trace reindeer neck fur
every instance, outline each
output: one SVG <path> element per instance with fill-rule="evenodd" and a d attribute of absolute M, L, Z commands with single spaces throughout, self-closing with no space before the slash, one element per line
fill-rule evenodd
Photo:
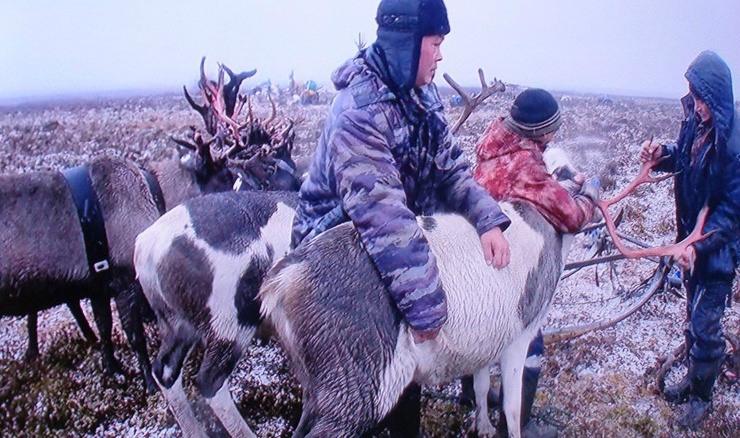
<path fill-rule="evenodd" d="M 179 159 L 174 156 L 160 161 L 154 162 L 149 165 L 151 171 L 155 176 L 162 190 L 166 208 L 170 209 L 178 205 L 187 200 L 201 195 L 202 191 L 196 181 L 193 171 L 184 167 L 181 163 Z"/>

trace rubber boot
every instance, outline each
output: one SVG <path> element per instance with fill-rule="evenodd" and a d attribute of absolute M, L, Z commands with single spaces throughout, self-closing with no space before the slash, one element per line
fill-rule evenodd
<path fill-rule="evenodd" d="M 689 363 L 689 369 L 684 377 L 678 384 L 666 387 L 665 387 L 663 392 L 665 400 L 671 403 L 678 404 L 685 403 L 688 399 L 690 392 L 691 361 L 687 359 Z M 694 341 L 688 328 L 685 332 L 685 349 L 687 358 L 689 357 L 689 353 L 693 347 Z"/>
<path fill-rule="evenodd" d="M 664 399 L 669 402 L 675 404 L 680 404 L 684 403 L 688 400 L 690 392 L 690 371 L 687 371 L 687 373 L 678 384 L 670 386 L 665 387 L 664 392 L 663 390 Z"/>
<path fill-rule="evenodd" d="M 696 431 L 711 410 L 712 406 L 711 398 L 713 387 L 721 365 L 721 361 L 715 361 L 713 362 L 693 362 L 690 367 L 690 392 L 686 406 L 684 411 L 678 419 L 678 423 L 680 427 Z"/>

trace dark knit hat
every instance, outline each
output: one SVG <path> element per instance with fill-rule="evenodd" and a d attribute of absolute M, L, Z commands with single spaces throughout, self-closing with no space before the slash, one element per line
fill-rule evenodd
<path fill-rule="evenodd" d="M 512 130 L 527 138 L 534 138 L 542 136 L 555 131 L 560 127 L 561 121 L 561 116 L 558 103 L 550 93 L 542 89 L 527 89 L 518 95 L 515 99 L 509 115 L 505 120 L 506 125 Z"/>
<path fill-rule="evenodd" d="M 376 45 L 381 48 L 388 63 L 393 79 L 395 88 L 408 89 L 412 87 L 416 78 L 420 53 L 421 41 L 424 36 L 433 35 L 445 35 L 451 32 L 444 0 L 381 0 L 377 11 L 376 20 L 378 25 Z"/>
<path fill-rule="evenodd" d="M 450 27 L 445 6 L 443 0 L 382 0 L 377 10 L 376 21 L 380 29 L 399 32 L 411 32 L 419 36 L 436 35 L 447 35 L 450 31 Z"/>

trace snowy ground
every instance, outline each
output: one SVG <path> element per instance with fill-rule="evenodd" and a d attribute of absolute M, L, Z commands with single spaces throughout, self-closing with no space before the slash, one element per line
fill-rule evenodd
<path fill-rule="evenodd" d="M 685 302 L 678 295 L 663 293 L 654 297 L 641 310 L 615 327 L 547 347 L 545 369 L 534 411 L 537 420 L 556 425 L 562 437 L 641 436 L 671 437 L 692 436 L 725 437 L 740 436 L 740 385 L 725 374 L 716 386 L 714 412 L 700 431 L 689 435 L 672 427 L 679 409 L 664 402 L 656 391 L 654 375 L 649 373 L 659 358 L 674 350 L 681 342 Z M 116 320 L 115 331 L 116 353 L 126 369 L 126 376 L 110 377 L 102 375 L 98 350 L 84 342 L 67 308 L 61 307 L 42 312 L 39 319 L 40 360 L 30 365 L 23 363 L 26 338 L 24 319 L 0 318 L 0 436 L 141 436 L 176 437 L 181 435 L 159 394 L 144 394 L 136 372 L 136 364 Z M 168 136 L 183 132 L 189 124 L 201 124 L 180 95 L 7 108 L 0 108 L 0 174 L 53 169 L 79 164 L 94 155 L 103 153 L 126 156 L 142 163 L 162 157 L 169 146 Z M 620 188 L 637 172 L 636 156 L 640 142 L 652 135 L 669 140 L 676 135 L 681 114 L 678 102 L 662 100 L 570 95 L 560 100 L 565 120 L 556 140 L 588 175 L 599 175 L 608 193 Z M 275 437 L 289 436 L 300 412 L 300 392 L 277 345 L 255 345 L 240 363 L 231 383 L 232 393 L 241 411 L 260 436 Z M 611 279 L 608 265 L 584 269 L 560 284 L 547 327 L 558 327 L 598 320 L 632 303 L 631 289 L 655 267 L 651 261 L 616 262 Z M 620 228 L 627 234 L 652 244 L 670 242 L 673 230 L 672 185 L 669 181 L 643 189 L 625 202 L 625 221 Z M 436 437 L 465 435 L 466 412 L 453 401 L 458 389 L 454 383 L 445 387 L 424 389 L 424 426 L 427 433 Z M 306 107 L 281 104 L 282 115 L 298 120 L 296 153 L 303 158 L 311 153 L 327 110 L 325 105 Z M 492 117 L 501 116 L 513 97 L 513 93 L 496 96 L 470 118 L 457 137 L 471 158 L 474 144 Z M 740 313 L 736 305 L 725 313 L 726 331 L 737 334 L 740 330 Z M 585 251 L 581 237 L 572 248 L 571 259 L 576 261 Z M 667 376 L 674 382 L 683 370 L 681 366 Z M 450 111 L 450 119 L 455 120 L 461 109 Z M 88 319 L 93 319 L 85 303 Z"/>

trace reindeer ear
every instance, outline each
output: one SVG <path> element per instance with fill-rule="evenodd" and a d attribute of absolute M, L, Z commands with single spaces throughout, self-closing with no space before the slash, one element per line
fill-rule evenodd
<path fill-rule="evenodd" d="M 191 150 L 185 147 L 178 144 L 175 148 L 179 158 L 182 160 L 186 155 L 192 154 Z"/>
<path fill-rule="evenodd" d="M 178 148 L 178 150 L 180 153 L 180 165 L 185 169 L 192 171 L 198 171 L 201 166 L 203 160 L 199 158 L 196 154 L 189 150 Z"/>

